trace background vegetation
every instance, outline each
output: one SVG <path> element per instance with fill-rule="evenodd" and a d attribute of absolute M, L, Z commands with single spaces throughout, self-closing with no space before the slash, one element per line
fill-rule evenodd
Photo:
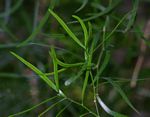
<path fill-rule="evenodd" d="M 149 0 L 65 0 L 1 0 L 0 3 L 0 84 L 0 117 L 6 117 L 10 115 L 14 116 L 29 117 L 44 116 L 49 117 L 53 116 L 72 117 L 84 116 L 89 117 L 97 116 L 104 117 L 110 116 L 119 117 L 150 117 L 150 90 L 149 81 L 150 71 L 149 39 L 150 35 L 150 19 L 149 21 L 150 4 Z"/>

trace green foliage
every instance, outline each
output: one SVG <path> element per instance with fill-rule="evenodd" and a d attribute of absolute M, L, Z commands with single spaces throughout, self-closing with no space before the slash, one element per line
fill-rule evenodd
<path fill-rule="evenodd" d="M 56 91 L 57 91 L 57 89 L 54 83 L 43 73 L 37 68 L 35 66 L 28 62 L 24 59 L 18 55 L 13 52 L 9 52 L 17 58 L 28 67 L 33 70 L 33 71 L 39 75 L 40 78 L 41 76 L 42 80 L 43 80 L 47 83 L 46 84 L 50 85 L 48 86 L 50 87 Z"/>
<path fill-rule="evenodd" d="M 131 70 L 129 65 L 133 64 L 133 58 L 137 57 L 135 50 L 138 49 L 136 42 L 139 42 L 134 38 L 144 38 L 144 35 L 142 31 L 135 22 L 139 6 L 141 1 L 137 0 L 132 0 L 132 8 L 126 13 L 119 13 L 120 7 L 124 1 L 120 0 L 112 0 L 104 1 L 92 0 L 94 1 L 84 0 L 66 1 L 55 0 L 40 2 L 43 6 L 41 12 L 39 6 L 33 10 L 33 14 L 25 10 L 22 6 L 24 2 L 22 0 L 13 2 L 13 4 L 11 8 L 0 14 L 0 24 L 3 34 L 7 34 L 12 40 L 8 39 L 6 43 L 0 43 L 1 55 L 8 53 L 8 51 L 26 66 L 35 73 L 28 76 L 26 69 L 20 62 L 14 62 L 15 59 L 8 54 L 6 59 L 2 59 L 0 65 L 3 69 L 0 73 L 0 77 L 4 78 L 8 77 L 17 80 L 20 78 L 27 79 L 28 84 L 26 87 L 39 91 L 37 95 L 32 95 L 32 90 L 30 95 L 33 99 L 38 101 L 23 108 L 12 111 L 9 113 L 9 117 L 22 116 L 30 116 L 30 113 L 35 112 L 37 117 L 47 116 L 46 114 L 52 111 L 52 115 L 57 117 L 62 116 L 71 116 L 75 117 L 78 116 L 82 117 L 86 116 L 97 117 L 109 116 L 118 117 L 129 117 L 134 111 L 139 114 L 139 111 L 133 105 L 130 99 L 134 97 L 128 97 L 132 90 L 125 85 L 122 84 L 130 82 L 130 79 L 125 79 L 126 71 L 129 72 L 127 77 L 130 77 L 130 72 Z M 121 48 L 130 48 L 128 55 L 126 62 L 118 63 L 114 56 L 115 51 Z M 15 18 L 12 22 L 16 25 L 14 28 L 10 22 L 4 24 L 4 17 L 11 17 Z M 45 82 L 43 84 L 37 79 L 37 86 L 33 85 L 30 80 L 38 77 Z M 21 40 L 20 37 L 25 39 L 24 32 L 27 28 L 31 34 L 25 40 Z M 41 96 L 48 98 L 40 103 L 39 104 Z M 21 36 L 17 35 L 16 31 L 21 31 Z M 113 89 L 110 85 L 114 86 L 115 92 L 112 96 Z M 137 81 L 143 81 L 148 79 L 141 78 Z M 71 15 L 76 21 L 70 21 Z M 125 87 L 128 90 L 127 95 L 124 91 Z M 21 25 L 29 25 L 21 28 Z M 64 30 L 65 34 L 61 34 L 62 30 Z M 130 34 L 131 30 L 133 30 L 134 34 Z M 6 66 L 10 63 L 10 69 Z M 122 98 L 120 98 L 116 92 L 120 94 Z M 145 39 L 147 46 L 149 42 Z M 36 109 L 42 107 L 41 111 Z M 31 10 L 32 6 L 29 6 L 29 10 Z M 15 14 L 18 9 L 19 14 Z M 133 48 L 131 40 L 134 42 Z M 116 56 L 120 59 L 121 59 L 120 55 Z M 34 2 L 35 7 L 38 3 Z M 40 15 L 42 11 L 45 14 Z M 50 90 L 49 94 L 46 89 Z M 121 87 L 118 83 L 122 83 Z M 61 14 L 62 18 L 57 13 Z M 82 4 L 79 6 L 78 2 Z M 13 70 L 10 70 L 12 66 Z M 41 86 L 43 90 L 40 90 Z M 132 29 L 135 24 L 136 26 Z M 52 16 L 53 18 L 48 18 Z M 31 0 L 31 4 L 33 4 Z M 8 70 L 8 72 L 4 72 Z"/>
<path fill-rule="evenodd" d="M 50 9 L 49 8 L 49 13 L 50 11 L 51 15 L 53 15 L 60 24 L 68 34 L 75 42 L 83 48 L 86 48 L 84 46 L 80 41 L 69 28 L 61 18 L 55 13 Z"/>
<path fill-rule="evenodd" d="M 88 0 L 83 0 L 83 2 L 81 6 L 75 11 L 75 13 L 79 12 L 85 7 L 88 2 Z"/>
<path fill-rule="evenodd" d="M 114 81 L 109 78 L 110 79 L 105 79 L 107 80 L 108 80 L 108 81 L 120 94 L 127 104 L 134 110 L 138 113 L 139 113 L 135 107 L 133 106 L 128 98 L 121 88 L 120 89 L 119 85 L 117 85 Z"/>

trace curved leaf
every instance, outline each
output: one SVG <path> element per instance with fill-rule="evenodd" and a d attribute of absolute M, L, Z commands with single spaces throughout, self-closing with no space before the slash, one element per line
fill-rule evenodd
<path fill-rule="evenodd" d="M 79 45 L 83 48 L 85 49 L 85 47 L 84 46 L 74 34 L 65 23 L 59 16 L 50 9 L 49 10 L 50 14 L 57 20 L 64 29 L 73 40 Z"/>

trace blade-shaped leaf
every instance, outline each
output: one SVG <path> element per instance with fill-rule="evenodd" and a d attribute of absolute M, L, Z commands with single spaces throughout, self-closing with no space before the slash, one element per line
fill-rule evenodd
<path fill-rule="evenodd" d="M 5 17 L 7 15 L 9 15 L 13 13 L 17 10 L 18 10 L 18 8 L 22 5 L 23 1 L 24 0 L 18 0 L 14 6 L 6 12 L 0 13 L 0 18 Z"/>
<path fill-rule="evenodd" d="M 136 108 L 132 105 L 130 101 L 124 92 L 117 83 L 116 83 L 110 78 L 103 78 L 105 79 L 117 90 L 127 104 L 135 111 L 139 114 L 139 113 Z"/>
<path fill-rule="evenodd" d="M 83 0 L 83 1 L 82 5 L 74 12 L 76 13 L 80 11 L 85 7 L 88 2 L 88 0 Z"/>
<path fill-rule="evenodd" d="M 83 48 L 85 49 L 84 45 L 80 42 L 80 41 L 69 28 L 61 18 L 55 13 L 50 9 L 49 10 L 49 11 L 51 14 L 60 24 L 68 34 L 75 42 Z"/>
<path fill-rule="evenodd" d="M 46 22 L 48 20 L 49 16 L 49 13 L 48 10 L 42 19 L 37 27 L 27 39 L 18 45 L 18 47 L 26 45 L 28 42 L 35 38 L 38 33 L 39 33 Z"/>
<path fill-rule="evenodd" d="M 100 76 L 106 67 L 110 59 L 110 53 L 108 52 L 107 51 L 103 62 L 101 66 L 96 75 L 94 79 L 94 82 L 98 80 Z"/>
<path fill-rule="evenodd" d="M 129 12 L 122 17 L 122 18 L 113 29 L 108 35 L 109 36 L 106 36 L 105 40 L 104 40 L 93 50 L 95 51 L 105 42 L 109 40 L 112 35 L 114 34 L 117 29 L 129 15 L 131 12 Z"/>
<path fill-rule="evenodd" d="M 117 8 L 115 7 L 119 5 L 118 4 L 122 1 L 120 0 L 114 0 L 113 4 L 111 5 L 103 11 L 95 15 L 85 19 L 83 20 L 86 21 L 92 20 L 104 15 L 109 13 L 110 12 L 115 8 Z"/>
<path fill-rule="evenodd" d="M 17 58 L 23 63 L 31 69 L 36 73 L 39 74 L 37 75 L 43 79 L 41 80 L 44 80 L 49 86 L 50 87 L 54 89 L 56 92 L 57 90 L 57 89 L 54 83 L 42 72 L 37 68 L 30 63 L 28 62 L 24 59 L 18 55 L 13 52 L 9 52 Z"/>
<path fill-rule="evenodd" d="M 43 101 L 40 103 L 32 107 L 18 113 L 11 115 L 7 116 L 10 117 L 12 117 L 21 115 L 30 111 L 31 111 L 36 108 L 40 106 L 45 103 L 46 103 L 58 97 L 59 96 L 55 96 L 53 97 L 52 97 Z"/>
<path fill-rule="evenodd" d="M 53 9 L 54 9 L 54 8 L 59 2 L 59 0 L 50 0 L 50 8 Z"/>
<path fill-rule="evenodd" d="M 52 51 L 48 53 L 51 55 L 53 61 L 54 69 L 54 78 L 56 85 L 57 90 L 59 90 L 59 85 L 58 72 L 58 67 L 56 55 L 54 48 L 52 46 L 51 50 Z"/>
<path fill-rule="evenodd" d="M 90 17 L 83 19 L 83 21 L 89 21 L 97 18 L 107 14 L 109 13 L 118 6 L 119 3 L 121 3 L 121 0 L 113 0 L 112 5 L 108 6 L 105 10 Z M 73 22 L 68 22 L 71 23 L 76 23 L 76 21 L 71 21 Z"/>
<path fill-rule="evenodd" d="M 71 103 L 70 101 L 70 103 L 65 106 L 65 107 L 60 110 L 56 116 L 57 117 L 59 117 L 63 111 L 69 107 Z"/>
<path fill-rule="evenodd" d="M 64 98 L 59 101 L 53 104 L 41 113 L 37 116 L 40 117 L 41 117 L 50 110 L 55 106 L 65 100 L 67 98 Z"/>
<path fill-rule="evenodd" d="M 89 77 L 91 69 L 92 68 L 88 68 L 91 67 L 92 55 L 92 54 L 88 56 L 87 63 L 87 68 L 86 72 L 83 86 L 82 91 L 82 103 L 83 103 L 85 92 L 88 82 Z"/>
<path fill-rule="evenodd" d="M 137 13 L 139 2 L 139 0 L 133 0 L 133 8 L 131 14 L 130 12 L 130 17 L 126 28 L 125 31 L 126 32 L 132 27 L 135 21 Z"/>
<path fill-rule="evenodd" d="M 83 104 L 85 93 L 85 91 L 87 86 L 90 73 L 89 69 L 87 72 L 86 70 L 86 73 L 83 86 L 82 91 L 82 102 Z"/>
<path fill-rule="evenodd" d="M 74 67 L 83 65 L 85 63 L 74 63 L 72 64 L 64 63 L 58 59 L 57 58 L 57 62 L 60 66 L 65 67 Z"/>
<path fill-rule="evenodd" d="M 114 116 L 115 117 L 128 117 L 128 116 L 121 114 L 117 112 L 113 111 L 110 109 L 109 108 L 101 99 L 98 95 L 96 97 L 98 101 L 98 102 L 100 105 L 104 110 L 106 112 L 110 115 Z"/>
<path fill-rule="evenodd" d="M 65 81 L 65 85 L 68 86 L 69 85 L 78 79 L 83 73 L 86 69 L 86 66 L 88 65 L 84 64 L 79 72 L 73 77 L 72 77 Z"/>
<path fill-rule="evenodd" d="M 83 29 L 84 35 L 85 47 L 87 46 L 89 36 L 88 38 L 88 32 L 86 27 L 82 19 L 81 19 L 77 16 L 73 15 L 74 18 L 78 20 L 81 25 L 82 29 Z"/>
<path fill-rule="evenodd" d="M 54 75 L 54 72 L 49 72 L 51 73 L 45 73 L 46 76 Z M 58 70 L 58 73 L 60 73 L 66 70 L 66 68 L 61 68 L 63 69 Z"/>

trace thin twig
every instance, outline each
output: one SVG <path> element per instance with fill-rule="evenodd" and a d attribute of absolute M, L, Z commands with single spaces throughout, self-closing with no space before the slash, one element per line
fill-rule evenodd
<path fill-rule="evenodd" d="M 146 53 L 146 49 L 147 47 L 144 40 L 141 40 L 140 50 L 140 54 L 138 58 L 135 66 L 134 69 L 132 76 L 132 78 L 130 84 L 131 87 L 135 87 L 136 85 L 137 79 L 139 75 L 139 73 L 143 64 L 144 60 L 144 54 Z M 150 36 L 150 21 L 149 19 L 145 27 L 144 34 L 144 36 L 147 40 Z"/>

